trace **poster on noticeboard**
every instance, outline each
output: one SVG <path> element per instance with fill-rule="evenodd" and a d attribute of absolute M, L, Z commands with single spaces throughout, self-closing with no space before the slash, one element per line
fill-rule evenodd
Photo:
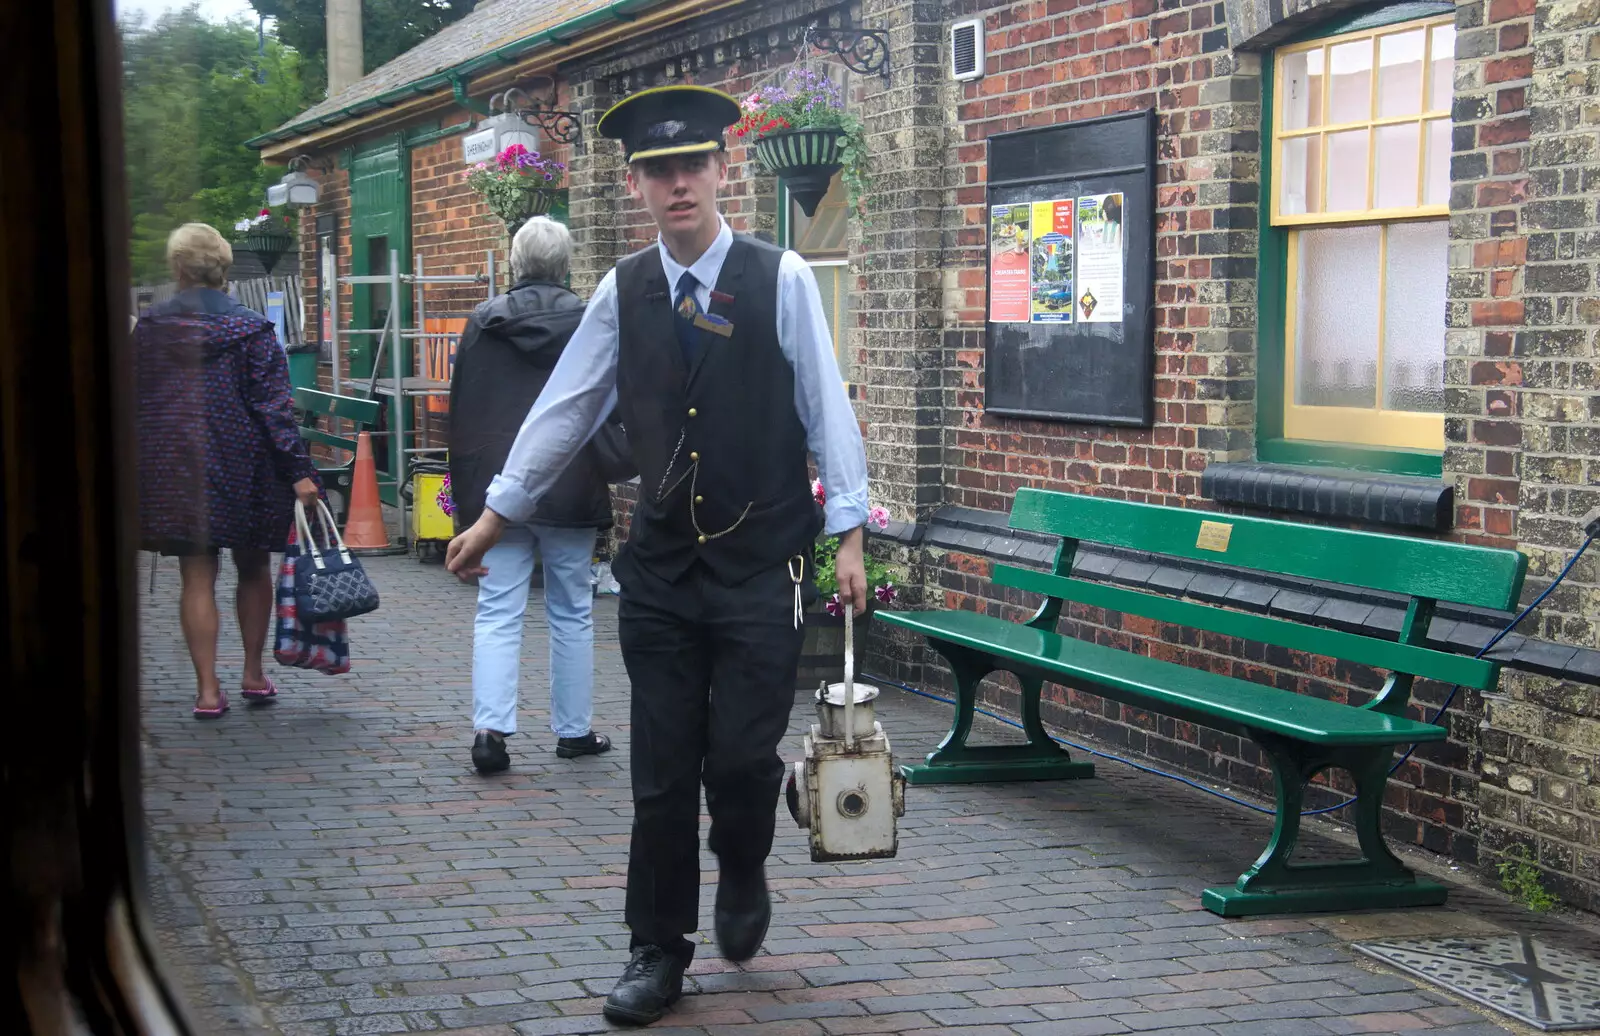
<path fill-rule="evenodd" d="M 990 210 L 990 265 L 988 298 L 990 311 L 989 321 L 1000 323 L 1028 322 L 1030 318 L 1030 204 L 994 205 Z"/>
<path fill-rule="evenodd" d="M 1078 198 L 1077 246 L 1078 250 L 1078 295 L 1076 302 L 1079 318 L 1090 323 L 1120 323 L 1123 318 L 1124 254 L 1122 240 L 1123 218 L 1123 194 L 1109 193 Z"/>
<path fill-rule="evenodd" d="M 1031 203 L 1031 223 L 1034 230 L 1030 258 L 1031 294 L 1030 319 L 1036 323 L 1071 323 L 1074 318 L 1074 200 L 1066 199 Z"/>

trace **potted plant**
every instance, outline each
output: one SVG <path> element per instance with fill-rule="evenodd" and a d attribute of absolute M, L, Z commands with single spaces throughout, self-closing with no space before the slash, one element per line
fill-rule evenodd
<path fill-rule="evenodd" d="M 543 158 L 520 144 L 512 144 L 499 153 L 492 164 L 480 161 L 462 175 L 469 186 L 482 196 L 493 214 L 505 223 L 509 236 L 513 236 L 528 218 L 549 213 L 554 190 L 560 186 L 566 170 L 565 163 Z"/>
<path fill-rule="evenodd" d="M 753 141 L 758 162 L 766 171 L 783 179 L 793 197 L 807 216 L 812 217 L 834 174 L 842 171 L 852 213 L 859 215 L 867 186 L 865 135 L 861 118 L 845 109 L 843 96 L 835 83 L 825 75 L 802 67 L 793 67 L 779 84 L 755 90 L 740 103 L 745 115 L 732 129 L 735 136 Z"/>
<path fill-rule="evenodd" d="M 839 597 L 836 571 L 839 537 L 825 537 L 816 543 L 813 553 L 814 579 L 821 596 L 805 616 L 804 637 L 796 686 L 802 689 L 814 689 L 818 684 L 840 682 L 843 678 L 844 640 L 844 608 Z M 860 674 L 864 647 L 874 613 L 879 606 L 891 604 L 898 596 L 892 569 L 870 555 L 863 558 L 869 595 L 867 611 L 854 616 L 855 673 Z M 883 530 L 889 523 L 888 511 L 881 507 L 871 507 L 867 523 Z M 812 482 L 813 495 L 819 506 L 825 502 L 825 493 L 820 482 Z"/>
<path fill-rule="evenodd" d="M 235 223 L 234 230 L 239 236 L 233 244 L 235 252 L 249 252 L 256 256 L 266 273 L 270 275 L 280 259 L 294 243 L 290 216 L 275 217 L 269 208 L 263 208 L 255 217 L 241 219 Z"/>

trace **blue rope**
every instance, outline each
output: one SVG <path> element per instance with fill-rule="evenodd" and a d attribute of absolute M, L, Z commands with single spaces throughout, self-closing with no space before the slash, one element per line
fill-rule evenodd
<path fill-rule="evenodd" d="M 1276 811 L 1211 788 L 1191 779 L 1062 738 L 1050 735 L 1057 743 L 1092 756 L 1118 762 L 1139 771 L 1172 780 L 1226 801 L 1266 815 L 1276 815 Z M 1594 540 L 1591 536 L 1586 539 L 1553 582 L 1475 654 L 1474 658 L 1481 658 L 1508 636 L 1552 593 L 1569 574 Z M 913 694 L 952 706 L 957 704 L 955 700 L 938 695 L 892 680 L 863 673 L 863 679 L 895 687 Z M 1443 702 L 1427 722 L 1434 723 L 1450 708 L 1460 688 L 1459 684 L 1453 686 Z M 1302 816 L 1325 814 L 1346 808 L 1358 801 L 1353 797 L 1335 805 L 1301 812 Z M 1017 729 L 1024 729 L 1020 723 L 990 710 L 975 708 L 976 713 Z M 1410 757 L 1415 748 L 1413 744 L 1389 770 L 1392 776 Z"/>

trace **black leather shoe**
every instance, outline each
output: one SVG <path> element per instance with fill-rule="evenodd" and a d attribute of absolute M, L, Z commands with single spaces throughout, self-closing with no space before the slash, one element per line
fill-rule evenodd
<path fill-rule="evenodd" d="M 603 1011 L 605 1017 L 614 1021 L 637 1025 L 647 1025 L 660 1019 L 669 1007 L 682 997 L 684 971 L 687 964 L 681 957 L 654 944 L 635 948 L 619 982 L 605 1000 Z"/>
<path fill-rule="evenodd" d="M 580 737 L 558 739 L 556 754 L 562 758 L 569 759 L 585 755 L 599 755 L 609 750 L 612 746 L 608 736 L 592 732 Z"/>
<path fill-rule="evenodd" d="M 716 938 L 724 958 L 732 962 L 746 961 L 755 955 L 767 933 L 771 918 L 771 903 L 764 876 L 764 867 L 758 866 L 749 870 L 724 870 L 719 879 L 714 916 Z"/>
<path fill-rule="evenodd" d="M 509 768 L 510 763 L 503 736 L 497 732 L 484 730 L 477 732 L 471 752 L 473 764 L 480 774 L 489 774 L 501 772 Z"/>

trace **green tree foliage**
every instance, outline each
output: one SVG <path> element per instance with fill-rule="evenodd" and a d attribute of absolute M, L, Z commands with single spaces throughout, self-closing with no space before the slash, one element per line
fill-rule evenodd
<path fill-rule="evenodd" d="M 472 11 L 481 0 L 362 0 L 362 33 L 365 70 L 374 70 Z M 276 32 L 282 42 L 307 58 L 307 77 L 320 92 L 326 89 L 326 45 L 325 0 L 250 0 L 252 7 L 261 15 L 276 19 Z"/>
<path fill-rule="evenodd" d="M 153 23 L 127 19 L 119 26 L 122 42 L 126 174 L 132 222 L 132 266 L 135 283 L 157 283 L 168 279 L 164 256 L 166 237 L 174 227 L 185 221 L 207 222 L 231 238 L 235 221 L 260 211 L 267 186 L 283 175 L 280 168 L 264 166 L 258 153 L 245 147 L 243 141 L 278 126 L 315 102 L 302 77 L 303 58 L 279 40 L 269 37 L 259 55 L 256 25 L 209 23 L 192 7 L 163 15 Z"/>

